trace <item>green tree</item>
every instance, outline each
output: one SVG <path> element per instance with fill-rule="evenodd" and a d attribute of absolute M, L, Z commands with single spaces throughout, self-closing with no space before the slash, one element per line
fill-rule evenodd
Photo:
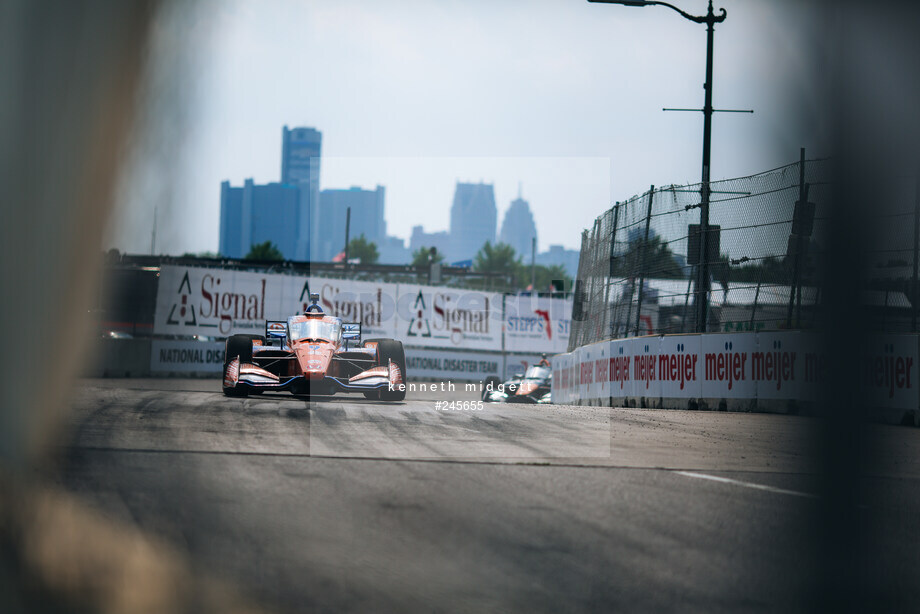
<path fill-rule="evenodd" d="M 512 246 L 504 243 L 497 243 L 493 246 L 490 242 L 486 242 L 476 255 L 474 259 L 474 270 L 480 272 L 484 272 L 508 274 L 518 274 L 521 263 Z"/>
<path fill-rule="evenodd" d="M 267 261 L 283 261 L 284 257 L 278 247 L 272 241 L 266 241 L 262 243 L 252 245 L 249 253 L 245 256 L 244 260 Z"/>
<path fill-rule="evenodd" d="M 348 259 L 359 259 L 361 264 L 376 264 L 379 258 L 379 252 L 375 243 L 368 241 L 362 233 L 361 235 L 353 239 L 349 242 L 347 251 Z"/>
<path fill-rule="evenodd" d="M 755 259 L 747 263 L 732 266 L 729 275 L 730 281 L 736 282 L 755 283 L 759 282 L 766 283 L 789 284 L 791 279 L 791 263 L 787 263 L 785 257 L 768 256 L 759 260 Z"/>
<path fill-rule="evenodd" d="M 523 272 L 523 266 L 512 246 L 502 243 L 491 244 L 487 241 L 475 256 L 473 266 L 474 271 L 485 273 L 498 273 L 510 278 L 511 285 L 519 285 Z"/>
<path fill-rule="evenodd" d="M 412 254 L 412 266 L 427 266 L 431 262 L 443 262 L 444 258 L 443 254 L 440 252 L 436 252 L 433 259 L 430 259 L 430 248 L 426 247 L 421 247 Z"/>
<path fill-rule="evenodd" d="M 187 252 L 182 255 L 183 258 L 200 258 L 217 259 L 222 257 L 219 253 L 210 251 L 205 251 L 197 253 Z"/>
<path fill-rule="evenodd" d="M 535 272 L 536 285 L 535 290 L 539 292 L 549 291 L 551 286 L 554 281 L 562 281 L 565 287 L 571 288 L 572 284 L 572 280 L 568 275 L 564 266 L 556 264 L 548 266 L 542 265 L 536 265 Z M 524 270 L 526 283 L 525 286 L 530 284 L 530 267 L 525 265 Z"/>

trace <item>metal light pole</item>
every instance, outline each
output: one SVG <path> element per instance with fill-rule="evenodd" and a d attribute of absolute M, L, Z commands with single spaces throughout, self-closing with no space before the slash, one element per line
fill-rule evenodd
<path fill-rule="evenodd" d="M 347 276 L 349 255 L 349 244 L 350 240 L 349 236 L 350 232 L 350 213 L 351 209 L 349 206 L 346 211 L 346 219 L 345 238 L 343 270 L 346 277 Z"/>
<path fill-rule="evenodd" d="M 705 99 L 703 111 L 704 117 L 704 129 L 702 163 L 701 208 L 700 225 L 701 239 L 700 243 L 701 253 L 700 257 L 699 278 L 697 283 L 698 301 L 699 306 L 697 332 L 707 332 L 708 324 L 709 280 L 708 242 L 709 228 L 710 178 L 711 130 L 713 108 L 712 103 L 713 44 L 714 34 L 714 24 L 723 21 L 726 17 L 726 12 L 723 8 L 721 14 L 718 18 L 713 13 L 712 1 L 710 0 L 705 23 L 707 24 L 707 48 L 705 94 Z"/>
<path fill-rule="evenodd" d="M 531 274 L 531 289 L 532 295 L 537 295 L 537 289 L 535 283 L 535 265 L 536 243 L 536 237 L 532 237 L 532 251 Z"/>
<path fill-rule="evenodd" d="M 709 268 L 708 256 L 710 185 L 711 122 L 713 110 L 712 105 L 712 77 L 714 25 L 725 20 L 727 13 L 723 7 L 719 15 L 714 14 L 711 0 L 709 2 L 707 15 L 701 16 L 694 16 L 666 2 L 638 0 L 587 0 L 596 3 L 618 4 L 628 6 L 646 6 L 661 5 L 672 9 L 691 22 L 707 24 L 707 45 L 705 99 L 703 110 L 704 123 L 702 165 L 700 230 L 700 256 L 696 289 L 697 299 L 697 332 L 706 332 L 708 317 Z M 669 110 L 688 110 L 699 111 L 698 109 L 665 109 Z"/>

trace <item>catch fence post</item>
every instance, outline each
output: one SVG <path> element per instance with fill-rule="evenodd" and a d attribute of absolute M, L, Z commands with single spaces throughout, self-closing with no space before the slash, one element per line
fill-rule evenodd
<path fill-rule="evenodd" d="M 918 265 L 918 261 L 920 261 L 920 174 L 918 174 L 916 184 L 914 215 L 914 250 L 911 298 L 912 313 L 911 324 L 911 332 L 917 332 L 918 297 Z"/>
<path fill-rule="evenodd" d="M 639 336 L 641 320 L 641 314 L 643 298 L 643 290 L 645 278 L 645 272 L 647 256 L 650 227 L 650 223 L 652 211 L 655 185 L 651 185 L 648 194 L 648 204 L 644 240 L 641 249 L 641 254 L 639 276 L 639 285 L 637 299 L 637 309 L 635 329 L 635 336 Z"/>
<path fill-rule="evenodd" d="M 605 312 L 609 319 L 607 329 L 609 338 L 614 338 L 619 333 L 615 329 L 618 313 L 618 301 L 612 308 L 609 301 L 610 286 L 615 274 L 616 242 L 616 236 L 619 214 L 620 202 L 616 202 L 614 208 L 613 227 L 611 233 L 609 258 L 608 275 L 605 290 Z"/>
<path fill-rule="evenodd" d="M 750 328 L 753 332 L 755 322 L 756 312 L 762 280 L 758 280 L 754 299 L 751 317 L 750 322 Z"/>
<path fill-rule="evenodd" d="M 800 265 L 800 256 L 805 239 L 792 232 L 789 234 L 793 245 L 794 252 L 793 257 L 793 275 L 790 290 L 789 303 L 787 313 L 787 328 L 792 328 L 793 314 L 793 310 L 796 304 L 796 295 L 802 293 L 799 287 Z M 804 204 L 807 200 L 807 194 L 808 190 L 805 180 L 805 148 L 800 148 L 799 177 L 799 202 Z M 801 297 L 799 296 L 798 318 L 801 318 Z M 793 229 L 795 226 L 795 210 L 794 208 L 793 221 Z"/>
<path fill-rule="evenodd" d="M 889 294 L 890 290 L 886 288 L 885 291 L 885 298 L 884 305 L 882 313 L 882 324 L 881 329 L 883 332 L 887 332 L 887 327 L 889 308 Z"/>

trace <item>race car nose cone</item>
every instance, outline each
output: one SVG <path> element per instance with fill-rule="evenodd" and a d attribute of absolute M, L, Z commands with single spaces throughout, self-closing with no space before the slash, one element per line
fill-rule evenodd
<path fill-rule="evenodd" d="M 309 379 L 321 379 L 325 377 L 327 373 L 332 354 L 332 348 L 326 344 L 312 343 L 304 343 L 294 347 L 294 352 L 298 361 L 301 371 Z"/>
<path fill-rule="evenodd" d="M 516 394 L 522 396 L 530 394 L 538 388 L 537 384 L 533 382 L 523 382 L 520 386 Z"/>

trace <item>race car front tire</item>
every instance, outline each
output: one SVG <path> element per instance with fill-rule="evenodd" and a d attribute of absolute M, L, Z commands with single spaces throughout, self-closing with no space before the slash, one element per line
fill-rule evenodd
<path fill-rule="evenodd" d="M 403 379 L 403 384 L 407 384 L 407 378 L 405 354 L 402 342 L 391 339 L 372 339 L 367 342 L 377 342 L 377 347 L 378 365 L 386 367 L 391 359 L 399 368 Z M 386 401 L 401 401 L 405 399 L 406 394 L 406 390 L 393 390 L 383 389 L 379 391 L 379 399 Z"/>
<path fill-rule="evenodd" d="M 491 399 L 490 395 L 491 391 L 494 390 L 502 383 L 498 377 L 494 376 L 488 376 L 483 383 L 483 388 L 481 392 L 481 400 L 487 402 Z M 492 387 L 490 391 L 488 387 L 491 383 Z"/>
<path fill-rule="evenodd" d="M 233 335 L 227 339 L 226 346 L 224 366 L 224 376 L 230 362 L 235 358 L 239 358 L 240 364 L 252 362 L 252 340 L 261 337 L 256 335 Z M 244 397 L 248 395 L 248 386 L 244 385 L 235 387 L 223 387 L 223 392 L 226 396 L 237 397 Z"/>

